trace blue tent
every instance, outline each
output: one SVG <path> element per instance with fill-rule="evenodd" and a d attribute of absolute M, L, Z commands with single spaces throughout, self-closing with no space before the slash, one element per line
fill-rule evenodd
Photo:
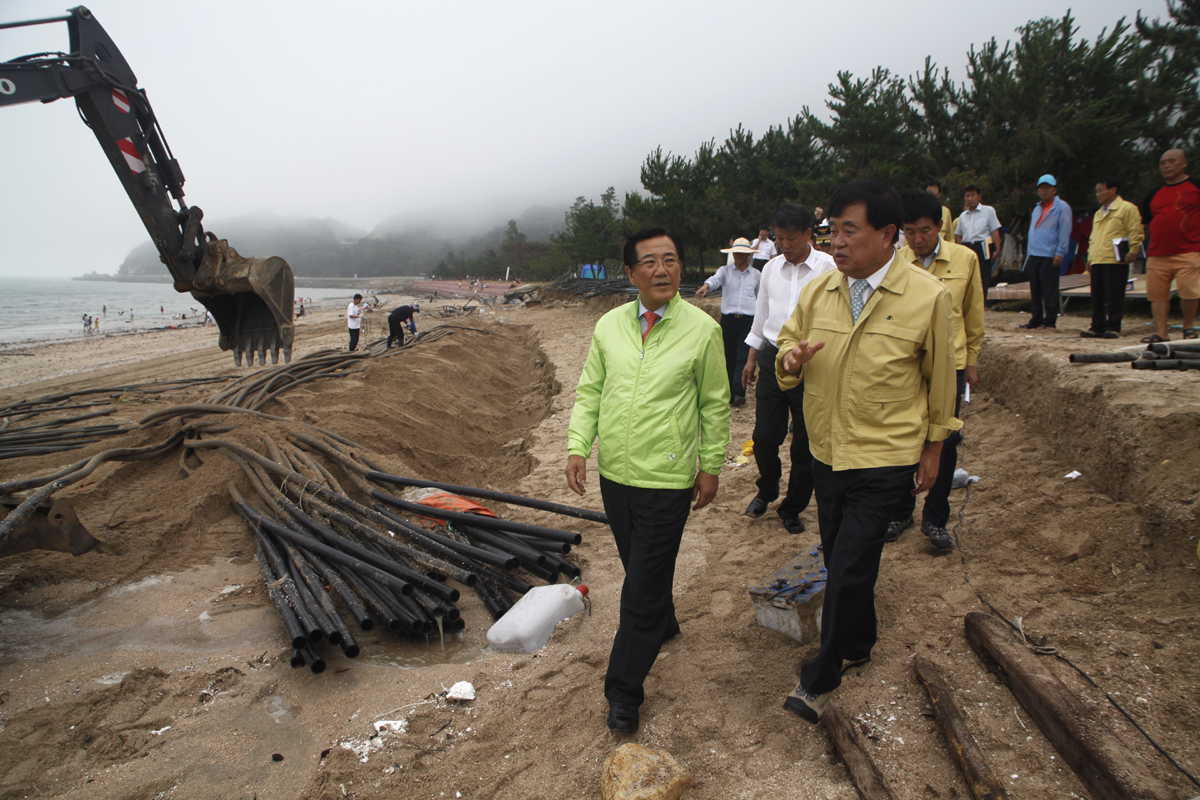
<path fill-rule="evenodd" d="M 601 264 L 583 265 L 580 269 L 580 277 L 588 279 L 605 280 L 607 279 L 605 267 Z"/>

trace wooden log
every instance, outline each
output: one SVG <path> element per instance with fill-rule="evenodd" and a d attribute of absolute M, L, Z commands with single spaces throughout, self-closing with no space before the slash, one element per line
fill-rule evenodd
<path fill-rule="evenodd" d="M 955 702 L 941 669 L 934 663 L 924 658 L 917 658 L 915 665 L 917 675 L 927 688 L 933 708 L 942 728 L 953 755 L 975 800 L 999 800 L 1009 795 L 990 769 L 966 723 L 965 716 Z"/>
<path fill-rule="evenodd" d="M 888 787 L 880 770 L 863 747 L 851 720 L 847 719 L 831 701 L 821 714 L 821 721 L 829 734 L 840 757 L 844 763 L 851 779 L 862 800 L 895 800 L 895 797 Z"/>
<path fill-rule="evenodd" d="M 1099 716 L 1088 708 L 1040 659 L 1023 645 L 1003 622 L 987 614 L 972 611 L 965 618 L 965 638 L 991 672 L 997 674 L 1091 793 L 1101 800 L 1179 800 L 1179 796 L 1151 773 L 1149 769 Z"/>

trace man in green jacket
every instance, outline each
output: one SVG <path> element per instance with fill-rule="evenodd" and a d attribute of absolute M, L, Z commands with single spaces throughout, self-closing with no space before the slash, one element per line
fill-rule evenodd
<path fill-rule="evenodd" d="M 567 487 L 581 495 L 585 493 L 586 461 L 598 439 L 599 489 L 625 572 L 620 605 L 620 620 L 605 679 L 605 695 L 609 703 L 608 728 L 631 733 L 639 726 L 638 708 L 644 700 L 643 683 L 663 643 L 679 632 L 672 596 L 675 563 L 689 510 L 699 509 L 713 501 L 729 440 L 729 383 L 725 368 L 721 328 L 712 317 L 679 297 L 683 250 L 675 236 L 659 226 L 640 230 L 626 242 L 623 255 L 627 275 L 638 290 L 638 300 L 606 313 L 597 323 L 578 387 L 568 432 L 569 454 L 566 470 Z"/>

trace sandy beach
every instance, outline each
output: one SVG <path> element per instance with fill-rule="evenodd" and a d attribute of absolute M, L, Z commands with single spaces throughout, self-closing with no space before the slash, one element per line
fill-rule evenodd
<path fill-rule="evenodd" d="M 547 647 L 531 655 L 487 651 L 488 612 L 470 590 L 459 603 L 467 628 L 444 641 L 413 642 L 377 630 L 361 635 L 363 655 L 353 661 L 331 651 L 323 675 L 288 667 L 288 638 L 264 588 L 250 533 L 229 507 L 226 484 L 249 485 L 227 458 L 172 453 L 149 461 L 108 464 L 63 492 L 106 552 L 79 555 L 33 551 L 0 560 L 0 798 L 532 798 L 599 797 L 601 764 L 626 740 L 669 751 L 694 775 L 688 798 L 853 798 L 857 795 L 823 728 L 808 725 L 781 707 L 813 649 L 757 624 L 747 591 L 818 542 L 814 508 L 802 515 L 809 531 L 790 537 L 773 511 L 755 521 L 741 514 L 754 492 L 755 464 L 735 464 L 755 420 L 753 398 L 732 417 L 732 444 L 717 499 L 687 523 L 674 589 L 683 633 L 665 648 L 649 676 L 640 732 L 624 737 L 606 729 L 602 679 L 616 622 L 622 572 L 611 535 L 603 525 L 490 502 L 503 517 L 580 532 L 584 542 L 570 553 L 591 590 L 591 610 L 560 625 Z M 1134 372 L 1123 364 L 1069 365 L 1067 353 L 1114 349 L 1069 333 L 1015 331 L 1025 315 L 989 310 L 979 389 L 966 409 L 961 465 L 981 481 L 951 496 L 960 551 L 934 558 L 916 529 L 885 550 L 877 591 L 881 638 L 867 666 L 851 671 L 833 701 L 854 723 L 897 798 L 969 797 L 912 666 L 919 655 L 942 667 L 986 757 L 1013 797 L 1087 797 L 1087 791 L 1003 684 L 985 668 L 963 637 L 963 616 L 993 607 L 1057 648 L 1123 705 L 1155 740 L 1194 774 L 1200 772 L 1200 576 L 1197 559 L 1200 452 L 1200 372 Z M 423 304 L 418 326 L 458 325 L 441 338 L 385 359 L 366 359 L 359 373 L 297 386 L 263 409 L 275 415 L 324 427 L 372 452 L 390 472 L 601 508 L 592 459 L 590 492 L 580 500 L 564 486 L 566 427 L 593 325 L 614 300 L 550 300 L 537 307 L 493 306 L 466 316 L 440 317 L 441 303 Z M 216 330 L 195 327 L 0 351 L 0 405 L 55 393 L 248 373 L 216 348 Z M 1114 729 L 1136 759 L 1183 798 L 1197 791 L 1077 672 L 1053 660 L 1048 666 Z M 132 424 L 158 408 L 199 401 L 213 391 L 207 384 L 154 395 L 132 390 L 107 393 L 115 421 Z M 295 356 L 347 346 L 342 309 L 321 309 L 298 321 Z M 115 443 L 111 440 L 78 451 L 0 461 L 0 480 L 42 475 Z M 285 423 L 241 421 L 226 436 L 254 449 Z M 121 447 L 162 441 L 165 427 L 123 433 Z M 466 704 L 445 700 L 445 689 L 465 679 L 478 694 Z M 368 314 L 367 343 L 386 334 L 386 319 Z"/>

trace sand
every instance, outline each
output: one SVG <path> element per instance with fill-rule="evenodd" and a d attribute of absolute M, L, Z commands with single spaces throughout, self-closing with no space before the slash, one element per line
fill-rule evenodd
<path fill-rule="evenodd" d="M 398 641 L 378 631 L 360 635 L 363 655 L 353 662 L 325 649 L 330 668 L 321 676 L 289 668 L 285 632 L 263 589 L 247 528 L 228 508 L 224 486 L 243 479 L 225 459 L 206 454 L 186 479 L 176 453 L 156 461 L 106 466 L 68 491 L 85 525 L 108 546 L 104 554 L 27 553 L 0 562 L 0 798 L 529 798 L 598 797 L 601 764 L 617 745 L 632 740 L 669 751 L 693 773 L 695 798 L 857 797 L 825 734 L 780 708 L 812 648 L 756 625 L 747 590 L 816 542 L 814 511 L 803 514 L 810 531 L 789 537 L 773 512 L 753 521 L 741 514 L 754 492 L 754 463 L 726 469 L 715 504 L 692 515 L 684 537 L 675 585 L 682 634 L 665 648 L 649 677 L 641 730 L 632 738 L 607 731 L 602 682 L 623 574 L 604 526 L 516 508 L 496 509 L 512 518 L 579 531 L 585 540 L 572 554 L 591 590 L 591 611 L 561 624 L 548 646 L 531 655 L 484 652 L 488 614 L 471 592 L 459 604 L 468 627 L 443 645 Z M 1015 331 L 1023 315 L 990 311 L 979 386 L 968 406 L 962 464 L 981 481 L 952 497 L 960 553 L 935 558 L 912 530 L 885 550 L 877 596 L 881 636 L 870 664 L 849 674 L 834 700 L 858 725 L 897 798 L 968 797 L 911 666 L 919 654 L 942 666 L 992 767 L 1015 797 L 1088 796 L 1008 690 L 987 672 L 963 639 L 963 616 L 988 602 L 1087 671 L 1193 774 L 1200 772 L 1200 583 L 1196 558 L 1200 401 L 1197 373 L 1145 373 L 1110 365 L 1068 366 L 1067 352 L 1113 348 L 1064 333 Z M 472 328 L 368 366 L 362 374 L 300 386 L 266 410 L 326 427 L 379 454 L 391 471 L 600 507 L 597 485 L 580 501 L 564 487 L 565 431 L 592 326 L 607 304 L 567 302 L 526 309 L 503 307 L 455 322 Z M 1 358 L 0 404 L 63 390 L 236 373 L 209 330 L 159 332 L 35 348 L 33 356 Z M 1197 792 L 1080 676 L 1056 662 L 1050 664 L 1158 775 L 1184 797 Z M 344 321 L 325 311 L 299 324 L 297 353 L 344 345 Z M 121 422 L 206 394 L 199 389 L 154 396 L 129 391 L 113 398 Z M 0 462 L 3 479 L 47 472 L 80 457 L 74 453 Z M 731 460 L 753 429 L 753 400 L 733 413 Z M 440 695 L 460 679 L 475 684 L 477 700 L 453 704 Z M 254 448 L 265 426 L 245 426 L 229 435 Z M 127 434 L 132 445 L 162 440 L 165 428 Z M 380 720 L 397 721 L 403 731 L 375 732 Z M 422 329 L 440 321 L 423 305 Z"/>

